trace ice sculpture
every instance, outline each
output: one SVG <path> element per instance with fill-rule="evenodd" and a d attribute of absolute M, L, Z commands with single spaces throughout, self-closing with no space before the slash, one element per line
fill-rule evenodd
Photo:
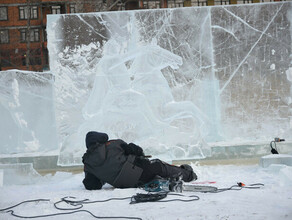
<path fill-rule="evenodd" d="M 134 90 L 132 85 L 134 82 L 131 78 L 131 70 L 127 68 L 126 63 L 135 57 L 141 55 L 136 51 L 132 51 L 128 53 L 120 53 L 119 46 L 115 39 L 110 40 L 104 45 L 103 56 L 100 60 L 95 69 L 96 75 L 93 88 L 87 101 L 83 109 L 83 116 L 85 120 L 81 127 L 85 134 L 89 129 L 98 128 L 105 131 L 111 136 L 118 136 L 124 139 L 141 139 L 148 133 L 149 135 L 155 131 L 159 123 L 152 113 L 152 110 L 144 95 Z"/>
<path fill-rule="evenodd" d="M 95 13 L 85 14 L 55 15 L 48 16 L 48 45 L 50 56 L 50 67 L 56 78 L 55 85 L 57 101 L 57 111 L 58 131 L 61 137 L 62 146 L 59 163 L 65 165 L 81 163 L 81 156 L 84 151 L 84 135 L 89 130 L 101 130 L 108 133 L 111 138 L 122 138 L 142 145 L 150 155 L 166 155 L 172 158 L 183 158 L 205 156 L 209 146 L 219 141 L 227 143 L 266 142 L 278 135 L 288 140 L 292 140 L 291 80 L 291 36 L 292 6 L 291 2 L 281 2 L 246 5 L 206 7 Z"/>
<path fill-rule="evenodd" d="M 168 84 L 161 71 L 161 70 L 168 66 L 177 69 L 182 63 L 182 58 L 156 45 L 136 46 L 135 50 L 125 54 L 119 54 L 119 44 L 114 40 L 109 40 L 104 47 L 104 55 L 98 64 L 95 72 L 97 73 L 93 88 L 83 110 L 83 115 L 86 121 L 84 125 L 86 128 L 86 123 L 93 123 L 102 130 L 106 130 L 109 134 L 114 133 L 120 133 L 119 137 L 128 140 L 134 139 L 138 141 L 147 138 L 147 135 L 161 137 L 163 129 L 169 128 L 171 131 L 170 124 L 174 121 L 181 118 L 192 117 L 200 127 L 204 125 L 204 118 L 208 123 L 208 117 L 203 113 L 191 102 L 175 102 Z M 121 126 L 116 126 L 117 120 L 112 120 L 113 112 L 121 123 Z M 125 62 L 131 62 L 127 67 Z M 132 134 L 129 138 L 128 134 Z"/>
<path fill-rule="evenodd" d="M 14 154 L 51 152 L 58 149 L 55 118 L 55 111 L 53 97 L 53 81 L 51 73 L 37 73 L 13 70 L 11 71 L 2 71 L 0 75 L 0 85 L 1 89 L 0 96 L 0 113 L 1 117 L 0 130 L 0 154 Z"/>

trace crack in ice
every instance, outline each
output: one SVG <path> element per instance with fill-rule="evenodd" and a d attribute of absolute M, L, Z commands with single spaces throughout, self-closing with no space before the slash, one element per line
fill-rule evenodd
<path fill-rule="evenodd" d="M 94 30 L 96 29 L 92 26 L 92 25 L 87 22 L 79 15 L 77 15 L 81 21 L 83 21 L 86 25 L 87 23 L 88 27 L 90 27 L 93 31 L 95 33 L 101 37 L 105 39 L 107 38 L 98 32 Z"/>
<path fill-rule="evenodd" d="M 231 15 L 236 18 L 243 23 L 252 29 L 258 32 L 263 33 L 263 32 L 255 28 L 250 25 L 245 21 L 241 18 L 228 10 L 224 7 L 223 8 L 224 10 Z"/>
<path fill-rule="evenodd" d="M 244 24 L 255 31 L 261 33 L 262 33 L 264 32 L 253 27 L 244 20 L 238 16 L 228 10 L 224 7 L 223 8 L 224 10 L 231 15 L 235 17 Z M 290 46 L 284 43 L 286 42 L 279 42 L 279 43 L 288 47 Z M 277 39 L 271 36 L 272 35 L 267 35 L 268 37 L 273 39 L 277 40 Z"/>
<path fill-rule="evenodd" d="M 238 38 L 236 37 L 234 33 L 228 30 L 227 29 L 217 25 L 211 27 L 214 28 L 215 28 L 223 30 L 231 35 L 239 42 L 240 42 Z"/>
<path fill-rule="evenodd" d="M 280 8 L 277 11 L 273 17 L 264 30 L 258 39 L 251 48 L 247 54 L 237 67 L 233 73 L 232 73 L 230 77 L 221 89 L 220 88 L 219 95 L 221 95 L 221 94 L 230 82 L 237 72 L 242 65 L 246 60 L 255 47 L 261 39 L 268 29 L 273 21 L 274 21 L 275 18 L 278 14 L 281 9 L 282 9 L 283 5 L 283 3 Z"/>
<path fill-rule="evenodd" d="M 205 40 L 204 37 L 205 28 L 202 27 L 205 27 L 206 23 L 208 20 L 208 18 L 210 23 L 211 19 L 211 10 L 208 10 L 208 13 L 205 18 L 204 21 L 203 21 L 201 26 L 203 30 L 202 29 L 202 33 L 200 37 L 199 52 L 200 57 L 198 58 L 200 58 L 199 63 L 200 61 L 199 65 L 202 66 L 202 42 Z M 200 67 L 200 71 L 201 73 L 201 69 Z M 212 40 L 211 41 L 212 43 Z"/>

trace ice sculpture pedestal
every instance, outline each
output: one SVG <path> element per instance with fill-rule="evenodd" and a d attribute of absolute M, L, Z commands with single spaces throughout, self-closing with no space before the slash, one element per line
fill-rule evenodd
<path fill-rule="evenodd" d="M 292 166 L 292 155 L 284 154 L 271 154 L 273 155 L 269 155 L 261 157 L 260 162 L 261 163 L 259 163 L 261 167 L 265 168 L 271 165 L 272 164 L 281 164 L 289 166 Z"/>
<path fill-rule="evenodd" d="M 23 185 L 35 183 L 40 176 L 40 174 L 33 168 L 33 164 L 18 163 L 16 164 L 0 164 L 0 186 L 7 185 Z M 2 175 L 1 173 L 2 170 Z"/>
<path fill-rule="evenodd" d="M 23 156 L 5 157 L 1 157 L 1 154 L 0 157 L 0 167 L 1 169 L 1 165 L 18 164 L 33 164 L 33 168 L 38 171 L 44 171 L 55 170 L 59 168 L 57 164 L 58 159 L 58 155 L 57 154 L 55 155 L 49 155 L 39 156 L 35 155 L 27 156 Z"/>

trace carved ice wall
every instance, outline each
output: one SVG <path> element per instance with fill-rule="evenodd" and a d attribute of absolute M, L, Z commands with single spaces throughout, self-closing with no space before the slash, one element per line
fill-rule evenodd
<path fill-rule="evenodd" d="M 84 137 L 89 130 L 96 130 L 109 133 L 110 138 L 119 138 L 139 144 L 150 154 L 172 158 L 184 158 L 200 156 L 208 156 L 208 145 L 219 141 L 231 144 L 237 142 L 242 143 L 259 141 L 268 142 L 277 135 L 292 141 L 292 89 L 291 36 L 292 6 L 291 2 L 208 7 L 93 13 L 87 14 L 49 15 L 47 28 L 50 59 L 50 68 L 55 77 L 55 87 L 58 129 L 62 145 L 59 163 L 65 165 L 81 163 L 81 157 L 85 150 Z"/>
<path fill-rule="evenodd" d="M 9 157 L 17 154 L 21 154 L 25 156 L 32 155 L 38 155 L 41 153 L 52 153 L 52 151 L 58 152 L 58 142 L 56 130 L 55 112 L 55 108 L 53 96 L 53 76 L 49 73 L 42 73 L 25 71 L 12 70 L 8 71 L 1 71 L 0 78 L 0 113 L 1 117 L 0 130 L 0 156 Z"/>

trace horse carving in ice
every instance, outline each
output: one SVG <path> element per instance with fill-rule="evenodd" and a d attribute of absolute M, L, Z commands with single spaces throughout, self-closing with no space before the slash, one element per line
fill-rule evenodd
<path fill-rule="evenodd" d="M 96 75 L 94 85 L 88 100 L 83 109 L 83 114 L 85 121 L 82 127 L 85 130 L 97 128 L 124 139 L 140 140 L 148 137 L 161 136 L 166 133 L 173 132 L 179 132 L 183 130 L 179 128 L 179 123 L 174 123 L 178 120 L 185 119 L 190 119 L 194 122 L 192 126 L 189 130 L 189 133 L 200 132 L 201 127 L 205 124 L 207 118 L 192 102 L 188 101 L 176 102 L 172 96 L 171 89 L 161 71 L 168 66 L 177 70 L 182 63 L 181 57 L 172 53 L 169 51 L 153 44 L 137 47 L 133 50 L 124 52 L 115 40 L 110 40 L 104 45 L 103 56 L 95 69 Z"/>
<path fill-rule="evenodd" d="M 131 87 L 145 96 L 155 115 L 160 121 L 173 126 L 175 121 L 184 119 L 193 120 L 197 129 L 196 132 L 206 132 L 207 127 L 210 123 L 209 119 L 192 101 L 175 101 L 170 87 L 161 70 L 169 66 L 173 69 L 178 69 L 181 64 L 182 66 L 182 58 L 179 56 L 171 52 L 156 45 L 151 44 L 144 46 L 140 46 L 141 55 L 136 57 L 133 62 L 130 69 L 131 72 L 134 76 L 134 80 Z M 194 128 L 188 128 L 188 130 L 194 131 Z"/>
<path fill-rule="evenodd" d="M 97 128 L 115 136 L 125 139 L 139 139 L 150 136 L 157 131 L 157 129 L 163 126 L 166 127 L 156 119 L 144 95 L 132 89 L 132 79 L 131 74 L 127 66 L 127 62 L 131 60 L 133 56 L 137 56 L 136 52 L 123 53 L 118 43 L 114 40 L 110 40 L 104 45 L 103 52 L 103 56 L 95 69 L 96 75 L 95 81 L 90 95 L 83 109 L 83 116 L 85 120 L 84 124 L 81 126 L 81 130 L 85 130 Z"/>

